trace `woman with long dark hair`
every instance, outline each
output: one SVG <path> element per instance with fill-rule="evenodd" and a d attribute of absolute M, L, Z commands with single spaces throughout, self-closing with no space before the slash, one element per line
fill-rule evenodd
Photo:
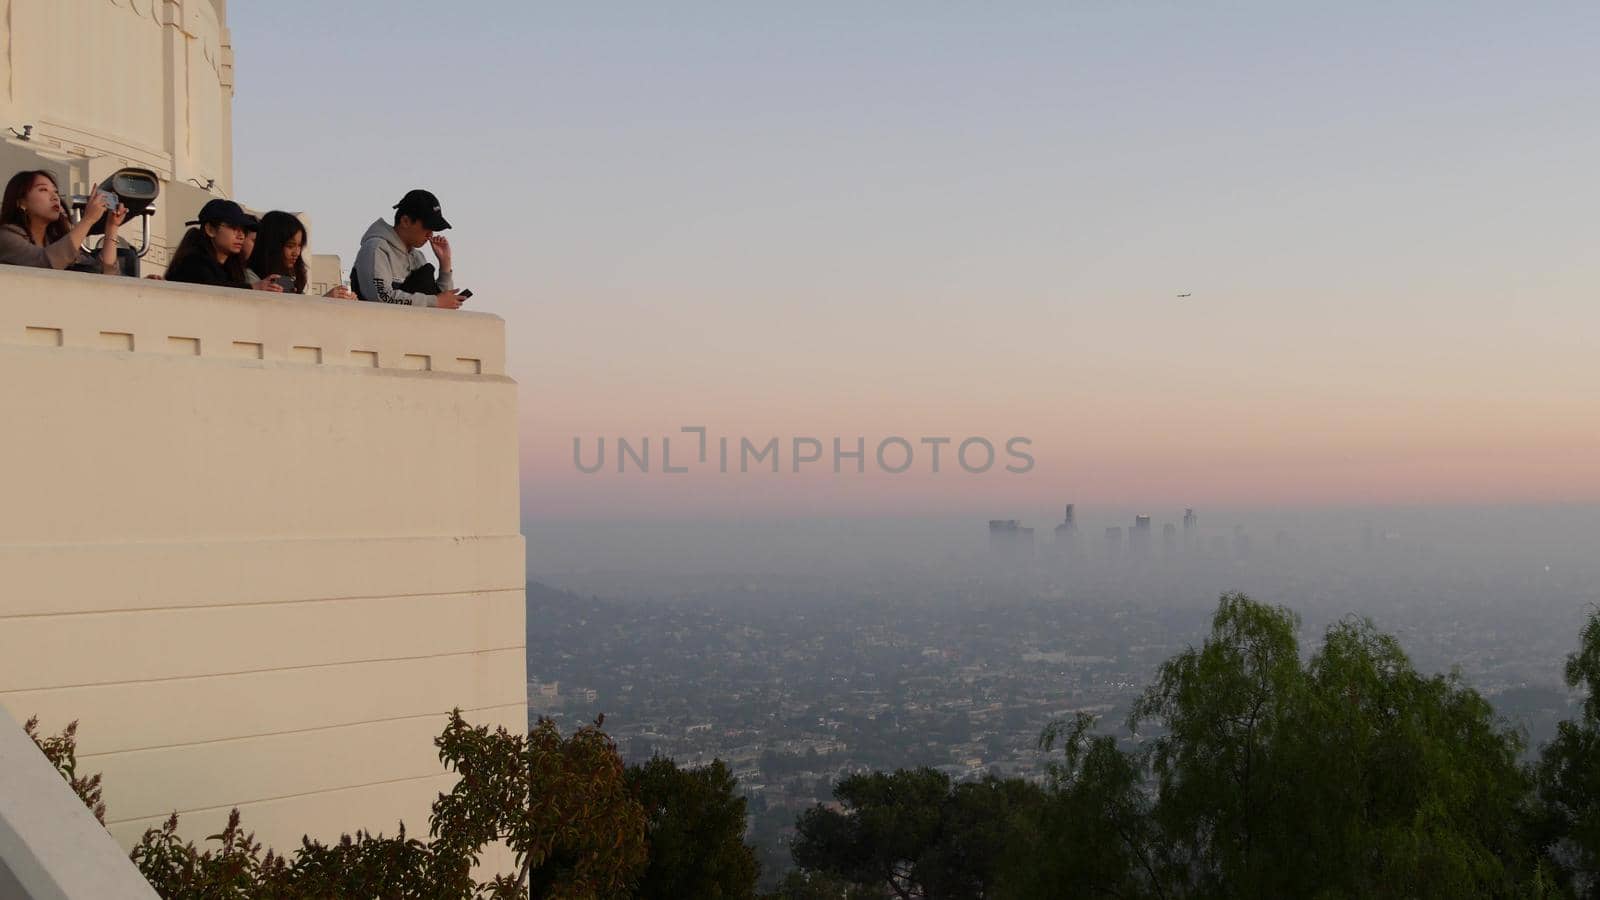
<path fill-rule="evenodd" d="M 58 269 L 81 263 L 107 274 L 117 274 L 117 231 L 128 211 L 119 204 L 113 211 L 99 191 L 94 192 L 80 221 L 72 224 L 60 199 L 59 187 L 52 174 L 44 170 L 21 171 L 10 179 L 0 200 L 0 263 Z M 102 218 L 106 220 L 105 235 L 98 256 L 82 251 L 82 244 L 88 238 L 90 229 Z"/>
<path fill-rule="evenodd" d="M 282 211 L 271 211 L 262 216 L 253 252 L 248 261 L 246 279 L 254 286 L 266 283 L 274 283 L 284 292 L 305 294 L 308 284 L 308 268 L 304 259 L 307 243 L 307 232 L 303 223 L 293 214 Z M 349 289 L 341 285 L 336 285 L 323 296 L 339 299 L 357 299 Z"/>
<path fill-rule="evenodd" d="M 256 220 L 232 200 L 214 199 L 205 204 L 196 220 L 186 223 L 190 227 L 169 262 L 165 280 L 243 289 L 252 287 L 246 281 L 242 252 L 247 231 L 256 226 Z M 272 290 L 274 286 L 255 285 L 257 289 Z"/>

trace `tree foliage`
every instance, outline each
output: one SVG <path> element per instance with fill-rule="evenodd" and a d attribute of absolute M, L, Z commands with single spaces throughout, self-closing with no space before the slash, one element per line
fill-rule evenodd
<path fill-rule="evenodd" d="M 1551 896 L 1555 886 L 1528 835 L 1531 774 L 1517 763 L 1525 739 L 1497 719 L 1490 704 L 1455 675 L 1420 675 L 1395 640 L 1362 618 L 1330 625 L 1315 653 L 1305 656 L 1299 644 L 1300 621 L 1292 612 L 1231 593 L 1221 598 L 1206 640 L 1167 659 L 1131 710 L 1128 726 L 1139 739 L 1126 748 L 1110 735 L 1093 734 L 1094 718 L 1083 714 L 1047 727 L 1040 744 L 1060 753 L 1040 803 L 1018 799 L 993 814 L 1010 829 L 1012 853 L 972 865 L 969 882 L 928 879 L 930 851 L 964 826 L 945 815 L 936 790 L 887 790 L 889 817 L 844 792 L 844 814 L 814 809 L 801 816 L 793 858 L 802 868 L 833 873 L 859 885 L 887 883 L 899 897 L 1426 898 Z M 1595 627 L 1595 652 L 1568 667 L 1581 682 L 1600 673 L 1600 630 Z M 1593 762 L 1570 770 L 1593 778 Z M 1573 792 L 1586 799 L 1597 796 L 1585 786 Z M 943 895 L 935 885 L 959 885 Z"/>
<path fill-rule="evenodd" d="M 1016 840 L 1022 817 L 1043 801 L 1043 791 L 1025 781 L 990 778 L 952 786 L 949 776 L 929 768 L 849 776 L 835 787 L 834 794 L 843 811 L 817 805 L 800 816 L 792 852 L 797 865 L 858 885 L 877 887 L 900 899 L 983 897 L 999 876 L 1001 866 Z"/>
<path fill-rule="evenodd" d="M 1528 784 L 1516 761 L 1524 743 L 1519 733 L 1498 723 L 1488 702 L 1453 675 L 1425 677 L 1416 671 L 1396 641 L 1365 620 L 1347 619 L 1328 628 L 1320 649 L 1302 664 L 1296 638 L 1298 619 L 1288 611 L 1229 594 L 1221 600 L 1206 643 L 1169 660 L 1134 709 L 1132 725 L 1152 719 L 1166 731 L 1148 744 L 1157 797 L 1154 813 L 1168 851 L 1184 862 L 1183 873 L 1164 887 L 1187 896 L 1371 896 L 1391 892 L 1410 897 L 1512 896 L 1534 862 L 1518 843 L 1520 804 Z"/>
<path fill-rule="evenodd" d="M 132 862 L 166 900 L 307 900 L 337 897 L 399 897 L 510 900 L 532 896 L 543 898 L 608 898 L 626 896 L 646 864 L 645 811 L 634 797 L 613 742 L 594 724 L 563 738 L 551 721 L 541 720 L 525 735 L 467 724 L 456 710 L 435 742 L 443 765 L 460 776 L 449 793 L 439 795 L 430 815 L 430 842 L 409 837 L 402 823 L 393 838 L 361 831 L 328 845 L 305 837 L 291 856 L 263 849 L 233 810 L 223 831 L 206 838 L 204 848 L 179 837 L 176 813 L 160 827 L 147 830 L 131 853 Z M 34 740 L 90 806 L 102 815 L 97 778 L 83 779 L 75 775 L 75 728 L 69 727 L 60 737 Z M 490 845 L 499 843 L 513 851 L 518 872 L 477 883 L 472 872 Z"/>
<path fill-rule="evenodd" d="M 1147 886 L 1158 886 L 1172 879 L 1171 864 L 1156 833 L 1149 794 L 1144 787 L 1145 771 L 1138 756 L 1121 751 L 1114 736 L 1090 734 L 1095 717 L 1079 712 L 1072 720 L 1053 723 L 1041 734 L 1040 747 L 1046 751 L 1062 747 L 1062 762 L 1051 764 L 1047 798 L 1024 821 L 1014 853 L 1002 873 L 1000 897 L 1050 897 L 1069 884 L 1077 897 L 1138 897 Z"/>
<path fill-rule="evenodd" d="M 643 807 L 647 818 L 649 857 L 647 866 L 632 895 L 643 900 L 672 900 L 689 896 L 709 900 L 748 900 L 754 896 L 760 869 L 754 852 L 743 840 L 746 824 L 746 803 L 731 772 L 720 760 L 700 769 L 681 769 L 669 759 L 656 758 L 628 770 L 628 781 Z"/>
<path fill-rule="evenodd" d="M 1535 773 L 1537 795 L 1530 832 L 1532 840 L 1557 874 L 1558 880 L 1578 897 L 1600 897 L 1600 689 L 1600 610 L 1591 611 L 1580 636 L 1579 649 L 1566 658 L 1564 676 L 1569 687 L 1586 692 L 1577 719 L 1560 722 L 1555 737 L 1544 749 Z"/>
<path fill-rule="evenodd" d="M 763 896 L 763 900 L 882 900 L 884 889 L 880 887 L 856 885 L 837 876 L 816 870 L 794 869 L 786 873 L 773 892 Z"/>
<path fill-rule="evenodd" d="M 435 802 L 431 826 L 435 851 L 476 864 L 490 842 L 504 842 L 514 852 L 521 877 L 496 879 L 489 892 L 494 896 L 517 896 L 517 884 L 527 884 L 535 897 L 564 898 L 609 897 L 623 892 L 646 864 L 645 812 L 629 790 L 623 764 L 612 741 L 595 725 L 585 726 L 564 740 L 552 721 L 543 718 L 524 736 L 467 724 L 456 713 L 437 742 L 442 762 L 461 776 L 454 790 Z"/>
<path fill-rule="evenodd" d="M 38 732 L 39 720 L 37 716 L 32 716 L 24 724 L 24 732 L 39 748 L 51 765 L 55 768 L 100 824 L 104 825 L 106 808 L 101 798 L 101 775 L 81 776 L 77 774 L 76 744 L 77 720 L 70 722 L 59 735 L 40 737 Z"/>

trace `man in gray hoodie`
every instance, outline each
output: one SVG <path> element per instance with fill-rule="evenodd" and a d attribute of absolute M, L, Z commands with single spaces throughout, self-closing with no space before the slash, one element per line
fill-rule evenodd
<path fill-rule="evenodd" d="M 393 224 L 379 219 L 366 230 L 356 257 L 351 285 L 361 300 L 452 309 L 459 308 L 464 300 L 454 288 L 451 251 L 447 238 L 435 233 L 451 227 L 442 215 L 437 197 L 425 190 L 412 190 L 396 205 Z M 437 292 L 433 292 L 431 283 L 421 290 L 416 281 L 429 281 L 424 274 L 414 278 L 414 273 L 428 265 L 420 249 L 424 244 L 431 245 L 438 262 Z"/>

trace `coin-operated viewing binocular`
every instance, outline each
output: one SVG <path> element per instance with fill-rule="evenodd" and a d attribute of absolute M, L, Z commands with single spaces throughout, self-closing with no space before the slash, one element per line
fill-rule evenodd
<path fill-rule="evenodd" d="M 141 224 L 141 237 L 138 249 L 134 250 L 130 242 L 119 237 L 118 258 L 123 274 L 137 277 L 139 273 L 139 260 L 149 251 L 150 218 L 156 210 L 155 202 L 160 192 L 160 181 L 152 170 L 131 167 L 117 170 L 97 186 L 94 191 L 105 196 L 108 208 L 114 210 L 119 204 L 126 207 L 128 220 L 137 217 Z M 75 195 L 71 198 L 74 214 L 80 216 L 89 203 L 89 196 Z M 100 235 L 105 233 L 105 219 L 103 218 L 90 229 L 90 235 Z"/>

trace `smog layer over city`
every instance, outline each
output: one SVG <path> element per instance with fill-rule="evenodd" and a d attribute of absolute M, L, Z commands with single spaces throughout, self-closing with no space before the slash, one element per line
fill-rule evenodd
<path fill-rule="evenodd" d="M 830 797 L 831 784 L 848 773 L 926 765 L 963 780 L 992 774 L 1043 778 L 1053 757 L 1037 741 L 1048 722 L 1087 710 L 1125 737 L 1129 708 L 1166 658 L 1205 639 L 1221 592 L 1240 591 L 1297 612 L 1303 652 L 1315 650 L 1328 623 L 1363 615 L 1397 637 L 1420 670 L 1459 673 L 1508 720 L 1526 729 L 1530 755 L 1582 701 L 1563 683 L 1563 665 L 1585 620 L 1600 604 L 1600 511 L 1574 507 L 1254 511 L 1190 509 L 1101 510 L 1064 506 L 1020 520 L 896 520 L 554 526 L 530 531 L 530 708 L 571 722 L 601 714 L 629 760 L 664 754 L 686 762 L 727 761 L 752 799 L 752 836 L 768 865 L 784 870 L 796 815 Z"/>

